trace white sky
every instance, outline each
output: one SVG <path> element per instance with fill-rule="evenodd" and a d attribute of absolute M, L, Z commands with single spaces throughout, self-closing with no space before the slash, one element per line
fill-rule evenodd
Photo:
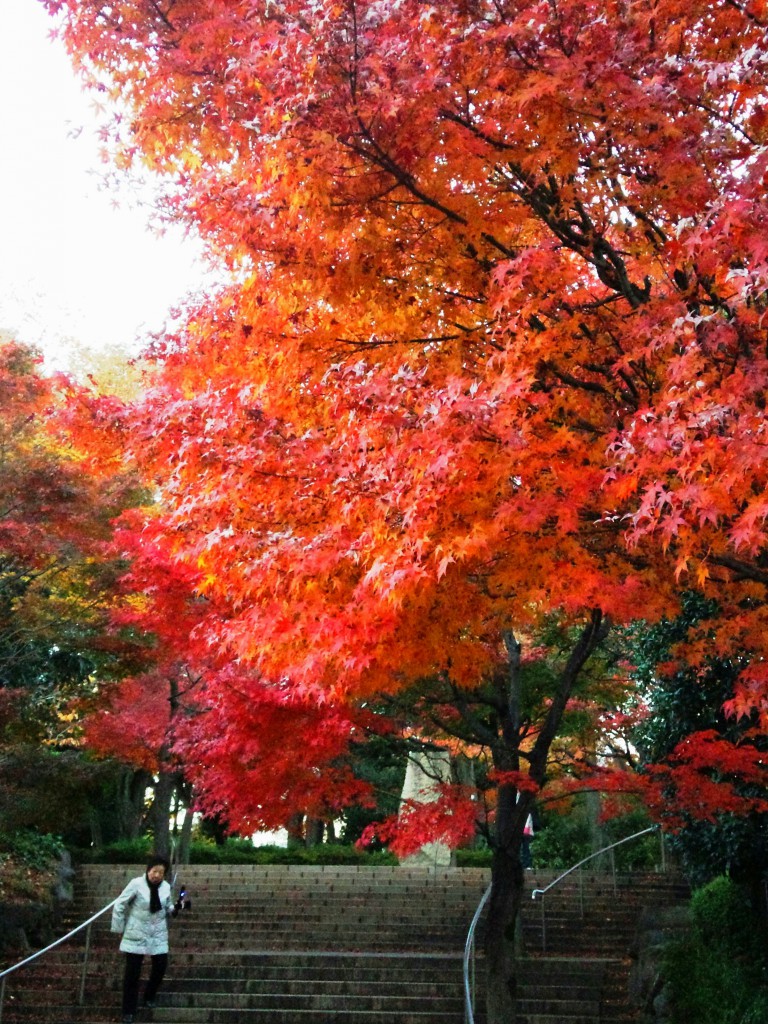
<path fill-rule="evenodd" d="M 90 348 L 116 347 L 133 355 L 140 347 L 136 339 L 146 331 L 161 328 L 168 310 L 203 279 L 204 271 L 197 243 L 177 233 L 158 236 L 148 228 L 148 212 L 103 189 L 94 99 L 82 93 L 60 43 L 49 38 L 51 22 L 37 0 L 0 0 L 0 329 L 13 330 L 22 340 L 41 346 L 49 366 L 67 368 L 67 338 L 73 338 Z"/>

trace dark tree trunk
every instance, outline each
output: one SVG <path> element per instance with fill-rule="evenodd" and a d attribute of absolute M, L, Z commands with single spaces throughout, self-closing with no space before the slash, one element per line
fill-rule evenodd
<path fill-rule="evenodd" d="M 287 845 L 289 849 L 295 849 L 304 846 L 304 815 L 299 813 L 291 816 L 286 826 L 287 836 Z"/>
<path fill-rule="evenodd" d="M 186 807 L 186 811 L 180 832 L 178 848 L 177 849 L 177 861 L 179 864 L 186 865 L 190 863 L 191 846 L 191 839 L 193 823 L 193 815 L 188 801 Z"/>
<path fill-rule="evenodd" d="M 492 864 L 491 893 L 488 910 L 485 938 L 486 993 L 487 1024 L 516 1024 L 516 1014 L 518 979 L 518 967 L 517 963 L 518 943 L 517 929 L 523 891 L 523 870 L 518 852 L 495 849 Z"/>
<path fill-rule="evenodd" d="M 324 822 L 318 818 L 308 816 L 306 820 L 305 829 L 305 845 L 309 848 L 317 846 L 322 844 L 324 833 Z"/>
<path fill-rule="evenodd" d="M 177 865 L 190 864 L 190 851 L 193 817 L 191 809 L 192 795 L 192 787 L 186 783 L 182 774 L 177 771 L 173 816 L 173 831 L 174 859 Z M 184 812 L 182 825 L 179 827 L 178 821 L 182 808 Z"/>
<path fill-rule="evenodd" d="M 160 769 L 154 788 L 154 796 L 150 813 L 151 830 L 154 838 L 154 852 L 159 855 L 170 859 L 171 846 L 170 839 L 170 815 L 171 803 L 176 784 L 176 773 Z"/>
<path fill-rule="evenodd" d="M 119 816 L 120 820 L 120 838 L 129 839 L 136 839 L 142 832 L 146 809 L 145 803 L 147 790 L 152 784 L 152 777 L 146 770 L 140 770 L 126 769 L 122 780 L 120 800 L 121 804 Z"/>
<path fill-rule="evenodd" d="M 525 821 L 533 806 L 534 794 L 529 791 L 518 791 L 517 786 L 501 784 L 498 790 L 495 830 L 491 839 L 494 852 L 492 867 L 491 894 L 486 925 L 486 994 L 487 1024 L 516 1024 L 518 925 L 523 889 L 523 870 L 520 855 Z M 600 611 L 595 609 L 575 644 L 561 673 L 545 718 L 532 748 L 523 755 L 528 762 L 528 778 L 540 788 L 545 783 L 550 749 L 560 727 L 566 707 L 580 672 L 591 655 L 607 634 L 609 628 Z M 508 659 L 507 678 L 499 683 L 505 699 L 498 701 L 499 725 L 498 737 L 491 744 L 495 769 L 503 772 L 518 771 L 521 759 L 520 708 L 520 646 L 511 632 L 505 637 Z"/>

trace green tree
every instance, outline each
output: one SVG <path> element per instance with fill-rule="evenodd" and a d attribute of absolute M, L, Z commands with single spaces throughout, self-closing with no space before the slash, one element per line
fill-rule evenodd
<path fill-rule="evenodd" d="M 692 665 L 686 662 L 687 640 L 697 632 L 710 650 L 715 650 L 710 623 L 718 618 L 718 603 L 695 593 L 686 593 L 680 616 L 651 625 L 640 624 L 632 633 L 632 654 L 640 687 L 648 706 L 648 714 L 637 728 L 634 737 L 642 761 L 648 764 L 664 762 L 681 741 L 696 733 L 712 731 L 736 745 L 746 738 L 759 750 L 768 751 L 768 740 L 756 731 L 756 714 L 739 717 L 724 710 L 733 696 L 735 684 L 749 657 L 735 652 L 729 655 L 705 654 L 700 663 Z M 670 835 L 669 843 L 691 881 L 698 886 L 726 873 L 755 885 L 768 869 L 768 815 L 754 811 L 746 815 L 721 811 L 713 822 L 682 811 L 685 825 Z M 754 784 L 744 782 L 738 788 L 746 795 L 759 795 L 763 791 Z M 717 778 L 717 768 L 710 773 Z"/>

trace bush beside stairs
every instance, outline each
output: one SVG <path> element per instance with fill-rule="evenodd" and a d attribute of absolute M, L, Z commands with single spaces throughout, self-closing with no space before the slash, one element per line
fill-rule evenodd
<path fill-rule="evenodd" d="M 178 872 L 193 901 L 192 909 L 171 922 L 171 963 L 155 1009 L 140 1011 L 136 1021 L 167 1024 L 462 1024 L 463 1012 L 462 955 L 468 926 L 490 876 L 487 870 L 475 868 L 435 870 L 400 867 L 192 866 Z M 544 887 L 553 876 L 528 872 L 523 934 L 527 956 L 522 960 L 518 1024 L 629 1024 L 634 1018 L 626 1000 L 630 948 L 642 907 L 687 898 L 681 881 L 667 875 L 619 876 L 615 889 L 611 876 L 585 876 L 583 918 L 577 881 L 569 881 L 545 897 L 545 948 L 543 952 L 541 907 L 527 898 L 533 886 Z M 84 933 L 7 979 L 3 1024 L 111 1024 L 119 1019 L 122 960 L 106 914 L 93 925 L 83 1007 L 77 1005 L 84 941 Z M 80 868 L 67 925 L 72 927 L 112 900 L 141 867 L 91 865 Z M 482 993 L 478 994 L 476 1022 L 483 1024 Z"/>

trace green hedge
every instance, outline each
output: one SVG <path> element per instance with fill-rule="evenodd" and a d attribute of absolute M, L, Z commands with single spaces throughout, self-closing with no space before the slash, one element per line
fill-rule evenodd
<path fill-rule="evenodd" d="M 727 877 L 719 877 L 693 894 L 692 900 L 693 930 L 689 937 L 671 944 L 667 949 L 664 966 L 664 975 L 669 985 L 672 1008 L 672 1024 L 766 1024 L 768 1020 L 768 978 L 765 954 L 765 928 L 750 903 L 747 893 Z"/>
<path fill-rule="evenodd" d="M 0 856 L 4 855 L 34 869 L 43 870 L 49 867 L 52 861 L 58 861 L 65 848 L 60 837 L 47 833 L 41 833 L 31 830 L 24 829 L 10 832 L 0 832 Z"/>
<path fill-rule="evenodd" d="M 310 848 L 286 848 L 271 846 L 255 847 L 247 840 L 230 839 L 222 845 L 204 842 L 193 842 L 190 849 L 190 864 L 341 864 L 384 865 L 397 863 L 396 858 L 388 852 L 370 853 L 358 850 L 352 846 L 326 844 Z M 100 849 L 78 849 L 72 851 L 74 860 L 81 863 L 101 863 L 134 864 L 144 862 L 152 852 L 150 838 L 145 837 L 135 840 L 112 843 Z"/>

